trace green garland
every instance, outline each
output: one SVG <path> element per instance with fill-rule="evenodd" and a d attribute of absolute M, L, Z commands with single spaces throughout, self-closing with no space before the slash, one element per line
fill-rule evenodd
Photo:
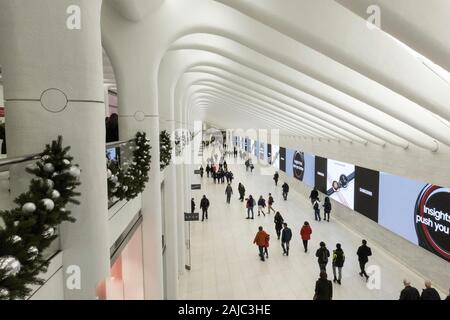
<path fill-rule="evenodd" d="M 131 164 L 126 162 L 122 165 L 127 169 L 122 169 L 120 165 L 116 162 L 108 159 L 107 162 L 108 188 L 108 199 L 116 198 L 120 200 L 126 199 L 128 201 L 134 198 L 143 191 L 148 180 L 148 173 L 150 169 L 151 158 L 150 151 L 151 147 L 145 133 L 137 132 L 134 142 L 134 146 L 128 146 L 133 153 L 133 159 Z"/>
<path fill-rule="evenodd" d="M 39 160 L 33 165 L 26 168 L 27 172 L 37 177 L 32 179 L 28 191 L 19 195 L 14 201 L 18 206 L 14 209 L 0 211 L 0 216 L 3 220 L 5 226 L 0 228 L 0 299 L 22 299 L 27 297 L 32 290 L 28 286 L 33 284 L 42 285 L 44 281 L 38 278 L 39 273 L 46 271 L 50 262 L 41 254 L 57 237 L 55 228 L 64 221 L 74 222 L 70 211 L 66 209 L 67 203 L 80 204 L 75 198 L 81 194 L 75 191 L 79 183 L 80 168 L 72 163 L 73 158 L 68 154 L 70 147 L 62 148 L 62 137 L 59 136 L 57 140 L 47 145 Z"/>
<path fill-rule="evenodd" d="M 172 151 L 171 141 L 169 133 L 165 130 L 162 130 L 160 134 L 160 169 L 162 170 L 170 164 L 171 157 Z"/>

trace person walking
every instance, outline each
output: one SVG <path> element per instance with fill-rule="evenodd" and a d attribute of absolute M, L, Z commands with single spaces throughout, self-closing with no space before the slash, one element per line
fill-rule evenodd
<path fill-rule="evenodd" d="M 268 233 L 265 240 L 264 252 L 267 260 L 269 258 L 268 255 L 268 250 L 270 238 L 270 236 Z"/>
<path fill-rule="evenodd" d="M 304 251 L 306 254 L 308 250 L 308 242 L 311 238 L 312 230 L 310 226 L 308 221 L 305 221 L 300 231 L 300 235 L 303 243 Z"/>
<path fill-rule="evenodd" d="M 320 212 L 320 202 L 318 198 L 316 199 L 315 199 L 313 203 L 313 207 L 315 215 L 315 220 L 320 222 L 321 221 Z"/>
<path fill-rule="evenodd" d="M 275 211 L 272 206 L 273 206 L 274 200 L 271 194 L 272 193 L 269 193 L 268 200 L 268 214 L 270 214 L 271 209 L 274 213 Z"/>
<path fill-rule="evenodd" d="M 248 171 L 248 170 L 250 166 L 250 161 L 247 159 L 245 162 L 246 171 Z"/>
<path fill-rule="evenodd" d="M 323 204 L 324 210 L 324 221 L 327 220 L 325 221 L 329 222 L 331 209 L 331 202 L 328 196 L 324 198 L 324 206 Z"/>
<path fill-rule="evenodd" d="M 274 217 L 274 220 L 275 228 L 278 240 L 280 240 L 281 231 L 283 227 L 283 224 L 284 220 L 280 213 L 280 212 L 277 211 Z"/>
<path fill-rule="evenodd" d="M 231 196 L 233 193 L 233 191 L 231 186 L 229 182 L 225 190 L 226 197 L 226 201 L 229 205 L 230 203 Z"/>
<path fill-rule="evenodd" d="M 208 219 L 208 209 L 210 205 L 210 203 L 208 199 L 207 200 L 206 195 L 203 195 L 203 196 L 200 203 L 200 207 L 202 210 L 202 220 L 203 222 L 205 218 Z"/>
<path fill-rule="evenodd" d="M 214 165 L 212 171 L 212 176 L 214 183 L 215 184 L 216 184 L 218 176 L 217 172 L 216 171 Z"/>
<path fill-rule="evenodd" d="M 201 178 L 203 178 L 204 170 L 203 166 L 201 166 L 199 170 L 200 170 L 200 174 Z"/>
<path fill-rule="evenodd" d="M 279 177 L 279 173 L 277 172 L 276 171 L 273 177 L 274 183 L 275 181 L 275 186 L 277 186 L 278 181 Z"/>
<path fill-rule="evenodd" d="M 262 226 L 259 226 L 258 228 L 258 232 L 257 232 L 255 237 L 253 243 L 257 245 L 259 250 L 259 254 L 261 261 L 265 261 L 264 256 L 264 249 L 266 245 L 266 241 L 268 234 L 264 231 Z"/>
<path fill-rule="evenodd" d="M 342 269 L 344 264 L 345 258 L 344 252 L 341 247 L 341 246 L 340 242 L 336 244 L 336 248 L 333 252 L 332 265 L 333 271 L 333 275 L 334 277 L 333 282 L 337 282 L 340 286 L 341 285 L 342 275 Z"/>
<path fill-rule="evenodd" d="M 289 186 L 285 181 L 283 185 L 282 184 L 282 189 L 283 193 L 282 193 L 284 200 L 287 200 L 287 196 L 289 191 Z"/>
<path fill-rule="evenodd" d="M 234 176 L 232 172 L 230 171 L 228 172 L 229 174 L 230 183 L 232 183 L 234 178 Z"/>
<path fill-rule="evenodd" d="M 366 278 L 366 281 L 368 281 L 369 277 L 365 271 L 365 265 L 366 265 L 368 261 L 368 257 L 372 255 L 371 248 L 367 246 L 367 242 L 366 240 L 362 240 L 362 245 L 358 248 L 357 253 L 359 263 L 361 272 L 359 273 L 362 278 L 363 274 Z"/>
<path fill-rule="evenodd" d="M 191 198 L 191 213 L 193 214 L 195 210 L 196 205 L 195 204 L 194 198 Z"/>
<path fill-rule="evenodd" d="M 327 279 L 327 273 L 325 272 L 321 272 L 320 274 L 320 278 L 316 281 L 315 290 L 314 300 L 332 300 L 333 292 L 332 283 L 331 281 Z"/>
<path fill-rule="evenodd" d="M 258 215 L 259 217 L 261 212 L 262 212 L 264 216 L 265 216 L 265 215 L 264 211 L 263 211 L 266 206 L 266 202 L 262 195 L 261 195 L 258 201 Z"/>
<path fill-rule="evenodd" d="M 425 283 L 425 289 L 423 289 L 420 299 L 423 300 L 441 300 L 440 296 L 436 289 L 434 288 L 432 288 L 431 282 L 430 280 L 426 280 Z"/>
<path fill-rule="evenodd" d="M 224 160 L 223 165 L 224 170 L 227 171 L 228 171 L 228 165 L 226 161 L 227 160 Z"/>
<path fill-rule="evenodd" d="M 411 285 L 410 281 L 405 279 L 404 281 L 403 279 L 404 289 L 401 291 L 399 300 L 420 300 L 420 294 L 417 288 L 411 286 Z"/>
<path fill-rule="evenodd" d="M 283 227 L 284 227 L 281 234 L 281 240 L 283 251 L 283 255 L 289 256 L 289 245 L 292 238 L 292 232 L 290 228 L 288 228 L 287 223 L 283 223 Z"/>
<path fill-rule="evenodd" d="M 245 192 L 245 188 L 243 184 L 241 183 L 239 183 L 238 187 L 238 191 L 240 195 L 239 201 L 240 200 L 242 203 L 244 200 Z"/>
<path fill-rule="evenodd" d="M 315 202 L 313 201 L 319 198 L 319 194 L 316 188 L 317 187 L 314 187 L 310 194 L 309 199 L 310 197 L 311 203 L 312 204 Z"/>
<path fill-rule="evenodd" d="M 247 214 L 247 218 L 245 219 L 254 219 L 254 211 L 255 201 L 252 196 L 253 195 L 249 195 L 249 198 L 247 199 L 246 200 Z M 250 215 L 250 211 L 251 213 L 251 218 Z"/>
<path fill-rule="evenodd" d="M 210 176 L 211 168 L 209 164 L 209 161 L 208 163 L 205 170 L 206 170 L 207 178 L 211 177 Z"/>
<path fill-rule="evenodd" d="M 316 252 L 316 257 L 318 258 L 318 262 L 319 266 L 321 272 L 326 272 L 326 268 L 328 261 L 329 256 L 330 258 L 330 253 L 328 249 L 327 250 L 326 245 L 323 241 L 321 242 L 320 243 L 320 247 Z"/>

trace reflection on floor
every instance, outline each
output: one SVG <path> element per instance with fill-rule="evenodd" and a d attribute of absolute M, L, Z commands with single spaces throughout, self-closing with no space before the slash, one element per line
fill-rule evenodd
<path fill-rule="evenodd" d="M 374 288 L 369 288 L 365 280 L 360 277 L 356 251 L 361 242 L 361 236 L 350 230 L 331 217 L 330 222 L 316 222 L 309 201 L 302 195 L 291 190 L 287 201 L 283 201 L 281 191 L 282 181 L 275 187 L 271 176 L 261 175 L 257 167 L 253 173 L 246 172 L 243 165 L 230 165 L 235 177 L 231 204 L 226 204 L 224 191 L 227 184 L 214 184 L 212 179 L 202 178 L 202 191 L 194 191 L 194 196 L 198 204 L 201 195 L 206 194 L 211 203 L 208 221 L 191 223 L 191 238 L 192 270 L 187 272 L 180 278 L 179 299 L 312 299 L 319 269 L 315 255 L 320 241 L 324 241 L 330 251 L 335 248 L 336 243 L 341 243 L 346 256 L 343 272 L 342 285 L 333 284 L 333 299 L 398 299 L 400 291 L 403 287 L 402 280 L 406 277 L 420 292 L 423 287 L 423 279 L 400 263 L 382 249 L 370 243 L 373 255 L 367 265 L 375 269 L 379 268 L 379 286 L 374 276 L 369 282 Z M 251 193 L 256 200 L 261 194 L 266 198 L 270 191 L 275 198 L 274 209 L 279 210 L 293 232 L 289 257 L 283 256 L 280 241 L 277 240 L 273 221 L 273 214 L 258 217 L 256 209 L 254 220 L 247 220 L 245 205 L 238 200 L 237 186 L 240 181 L 246 186 L 246 197 Z M 269 259 L 264 262 L 259 260 L 257 248 L 252 242 L 260 224 L 271 236 L 269 251 Z M 299 233 L 300 228 L 305 220 L 310 222 L 313 232 L 308 253 L 304 254 Z M 331 261 L 327 266 L 328 278 L 332 279 Z"/>

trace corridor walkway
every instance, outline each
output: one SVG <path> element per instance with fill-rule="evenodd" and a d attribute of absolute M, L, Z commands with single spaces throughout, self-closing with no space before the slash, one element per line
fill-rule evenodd
<path fill-rule="evenodd" d="M 201 195 L 206 194 L 211 203 L 208 221 L 191 223 L 191 239 L 192 269 L 183 275 L 180 282 L 179 299 L 312 299 L 319 270 L 315 253 L 319 246 L 319 241 L 325 241 L 331 254 L 337 242 L 341 243 L 346 256 L 343 272 L 342 286 L 333 283 L 334 299 L 398 299 L 400 291 L 403 287 L 402 280 L 407 277 L 420 292 L 423 287 L 423 279 L 409 270 L 380 248 L 369 242 L 373 254 L 367 266 L 375 265 L 380 267 L 380 284 L 377 288 L 369 289 L 365 280 L 359 276 L 359 268 L 356 255 L 356 251 L 361 242 L 361 236 L 345 227 L 331 216 L 330 222 L 316 222 L 308 199 L 291 189 L 287 201 L 282 200 L 281 189 L 282 179 L 276 188 L 271 176 L 261 175 L 257 166 L 253 173 L 245 172 L 245 165 L 230 165 L 235 177 L 231 204 L 226 204 L 224 191 L 227 184 L 214 184 L 211 178 L 202 177 L 202 191 L 195 191 L 194 196 L 198 207 Z M 280 241 L 277 240 L 273 220 L 274 214 L 258 217 L 256 207 L 254 220 L 247 220 L 245 205 L 238 200 L 237 184 L 243 182 L 246 189 L 246 198 L 250 193 L 256 200 L 262 194 L 266 200 L 269 192 L 275 197 L 274 209 L 279 210 L 293 232 L 289 257 L 283 256 Z M 257 248 L 252 242 L 260 224 L 271 236 L 269 251 L 269 259 L 264 262 L 260 261 Z M 308 253 L 304 253 L 299 233 L 300 228 L 305 220 L 309 221 L 313 230 Z M 332 280 L 331 259 L 327 266 L 328 278 Z M 199 176 L 194 178 L 193 183 L 200 180 Z"/>

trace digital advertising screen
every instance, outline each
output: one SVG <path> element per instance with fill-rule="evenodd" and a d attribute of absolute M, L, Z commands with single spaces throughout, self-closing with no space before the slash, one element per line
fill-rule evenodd
<path fill-rule="evenodd" d="M 254 152 L 255 157 L 258 157 L 259 149 L 259 141 L 255 141 Z"/>
<path fill-rule="evenodd" d="M 367 169 L 362 167 L 356 166 L 355 169 L 355 179 L 354 210 L 360 213 L 374 221 L 378 223 L 379 189 L 379 172 L 374 170 Z"/>
<path fill-rule="evenodd" d="M 397 176 L 382 172 L 380 175 L 380 188 L 378 220 L 379 224 L 391 231 L 450 262 L 450 189 Z"/>
<path fill-rule="evenodd" d="M 330 159 L 328 159 L 327 164 L 327 195 L 333 199 L 339 202 L 350 209 L 354 208 L 355 167 L 354 165 L 339 161 Z"/>
<path fill-rule="evenodd" d="M 265 143 L 263 142 L 259 142 L 259 158 L 260 160 L 264 160 L 266 155 L 265 147 Z"/>
<path fill-rule="evenodd" d="M 273 167 L 277 170 L 281 169 L 280 168 L 280 147 L 277 145 L 272 145 L 271 148 L 271 156 L 272 158 L 271 163 Z"/>
<path fill-rule="evenodd" d="M 303 182 L 310 187 L 313 188 L 315 184 L 315 156 L 311 154 L 304 152 L 304 173 Z"/>
<path fill-rule="evenodd" d="M 319 156 L 315 156 L 315 167 L 314 184 L 318 191 L 320 191 L 323 193 L 327 193 L 327 159 Z"/>
<path fill-rule="evenodd" d="M 294 155 L 295 151 L 291 149 L 286 149 L 286 173 L 289 177 L 293 177 L 293 169 L 292 162 L 293 164 Z"/>
<path fill-rule="evenodd" d="M 304 153 L 300 151 L 294 151 L 294 153 L 292 163 L 292 167 L 293 177 L 298 180 L 303 181 L 304 174 L 305 168 L 305 164 Z"/>
<path fill-rule="evenodd" d="M 279 166 L 281 171 L 286 172 L 286 149 L 284 147 L 280 147 L 279 156 Z"/>
<path fill-rule="evenodd" d="M 272 153 L 272 146 L 271 144 L 267 144 L 266 156 L 265 160 L 266 159 L 269 164 L 271 164 L 271 163 L 272 157 L 271 159 Z"/>

